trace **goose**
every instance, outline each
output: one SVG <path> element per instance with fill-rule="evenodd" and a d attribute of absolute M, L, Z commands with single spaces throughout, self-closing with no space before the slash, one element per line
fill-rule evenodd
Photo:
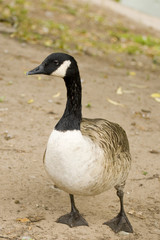
<path fill-rule="evenodd" d="M 81 93 L 81 80 L 78 66 L 76 60 L 71 55 L 64 53 L 52 53 L 37 67 L 32 70 L 27 72 L 27 75 L 42 74 L 55 76 L 63 78 L 64 80 L 67 91 L 67 100 L 65 109 L 63 114 L 51 133 L 48 141 L 43 160 L 45 168 L 47 172 L 57 187 L 70 195 L 71 212 L 58 218 L 56 222 L 66 224 L 70 227 L 84 226 L 88 226 L 87 222 L 82 216 L 76 206 L 74 198 L 74 195 L 93 196 L 101 193 L 113 187 L 116 189 L 117 195 L 120 201 L 120 210 L 117 216 L 110 220 L 105 222 L 104 224 L 109 226 L 115 233 L 122 231 L 132 233 L 133 229 L 128 219 L 124 209 L 123 200 L 125 183 L 131 166 L 131 158 L 127 136 L 122 127 L 115 123 L 99 118 L 94 119 L 82 118 Z"/>

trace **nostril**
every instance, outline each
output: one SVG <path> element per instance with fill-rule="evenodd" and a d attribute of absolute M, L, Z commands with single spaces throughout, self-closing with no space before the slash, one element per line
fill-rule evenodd
<path fill-rule="evenodd" d="M 31 70 L 32 71 L 27 72 L 27 75 L 42 74 L 45 74 L 44 69 L 45 68 L 41 65 L 37 66 L 36 68 Z"/>

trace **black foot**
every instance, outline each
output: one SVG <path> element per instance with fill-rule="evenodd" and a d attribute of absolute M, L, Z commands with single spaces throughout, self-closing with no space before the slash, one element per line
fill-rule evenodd
<path fill-rule="evenodd" d="M 70 213 L 65 215 L 60 217 L 61 218 L 58 218 L 56 222 L 59 223 L 66 224 L 70 227 L 73 228 L 71 227 L 84 226 L 88 226 L 88 224 L 86 220 L 78 213 L 80 212 L 72 212 Z"/>
<path fill-rule="evenodd" d="M 115 233 L 117 233 L 121 231 L 124 231 L 129 233 L 133 233 L 133 229 L 126 215 L 127 214 L 118 214 L 116 217 L 109 221 L 104 223 L 104 224 L 109 226 Z"/>

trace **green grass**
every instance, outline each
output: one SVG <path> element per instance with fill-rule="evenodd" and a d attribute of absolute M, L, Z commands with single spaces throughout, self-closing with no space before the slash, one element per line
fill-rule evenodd
<path fill-rule="evenodd" d="M 71 0 L 67 1 L 63 0 L 53 0 L 55 1 L 43 0 L 0 0 L 0 21 L 10 25 L 14 30 L 10 36 L 19 40 L 42 45 L 52 48 L 54 50 L 62 50 L 69 52 L 88 53 L 92 55 L 101 54 L 101 55 L 106 54 L 112 51 L 117 52 L 124 52 L 131 55 L 144 53 L 145 54 L 152 55 L 155 59 L 155 56 L 160 56 L 160 41 L 158 38 L 151 36 L 138 34 L 132 30 L 128 26 L 118 22 L 114 23 L 108 17 L 105 10 L 94 7 Z"/>
<path fill-rule="evenodd" d="M 5 99 L 5 97 L 4 96 L 0 96 L 0 103 L 3 103 Z"/>

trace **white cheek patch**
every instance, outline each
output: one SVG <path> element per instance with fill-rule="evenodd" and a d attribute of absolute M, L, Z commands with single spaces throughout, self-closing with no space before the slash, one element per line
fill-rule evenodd
<path fill-rule="evenodd" d="M 52 74 L 51 75 L 59 77 L 63 77 L 61 78 L 65 77 L 67 70 L 71 63 L 71 61 L 69 60 L 67 60 L 63 62 L 58 69 L 55 70 L 57 71 L 52 72 Z"/>

